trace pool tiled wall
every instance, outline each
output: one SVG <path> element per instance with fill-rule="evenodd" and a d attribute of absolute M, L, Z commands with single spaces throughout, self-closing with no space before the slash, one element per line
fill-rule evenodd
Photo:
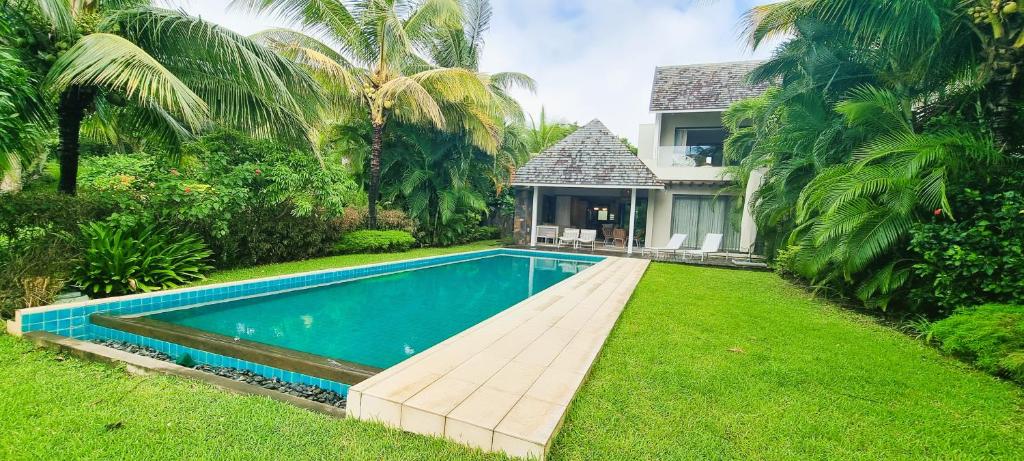
<path fill-rule="evenodd" d="M 346 396 L 349 385 L 300 373 L 280 369 L 248 361 L 209 352 L 156 339 L 91 324 L 85 327 L 86 332 L 82 339 L 88 340 L 97 339 L 106 339 L 124 342 L 151 348 L 169 355 L 178 361 L 186 353 L 197 363 L 217 367 L 226 367 L 250 371 L 268 378 L 277 378 L 284 382 L 310 385 L 336 392 Z"/>

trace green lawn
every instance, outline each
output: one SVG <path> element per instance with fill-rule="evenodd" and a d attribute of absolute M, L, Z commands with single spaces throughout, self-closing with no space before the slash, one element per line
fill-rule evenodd
<path fill-rule="evenodd" d="M 734 458 L 739 459 L 1024 458 L 1024 393 L 1016 386 L 978 373 L 907 337 L 877 325 L 869 319 L 822 304 L 770 274 L 654 264 L 643 279 L 570 413 L 552 452 L 553 460 Z M 24 342 L 0 335 L 0 459 L 83 458 L 444 460 L 449 459 L 500 459 L 438 440 L 396 432 L 376 425 L 327 418 L 263 398 L 230 395 L 196 382 L 167 377 L 135 378 L 113 367 L 57 358 L 53 353 L 34 351 Z M 343 264 L 358 264 L 379 260 L 351 256 L 256 271 L 220 274 L 218 281 Z"/>

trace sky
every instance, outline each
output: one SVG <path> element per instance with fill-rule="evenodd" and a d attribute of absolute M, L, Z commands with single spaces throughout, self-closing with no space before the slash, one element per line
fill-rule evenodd
<path fill-rule="evenodd" d="M 614 132 L 636 143 L 640 124 L 653 122 L 654 116 L 647 110 L 655 66 L 758 59 L 770 55 L 770 46 L 752 53 L 741 38 L 740 18 L 749 7 L 765 0 L 492 0 L 494 13 L 486 39 L 481 68 L 485 72 L 514 71 L 527 73 L 537 81 L 537 93 L 515 92 L 517 97 L 531 116 L 538 119 L 542 105 L 550 119 L 584 124 L 593 119 L 600 119 Z M 249 34 L 267 28 L 287 25 L 271 17 L 261 17 L 226 8 L 230 0 L 181 0 L 168 3 L 240 33 Z"/>

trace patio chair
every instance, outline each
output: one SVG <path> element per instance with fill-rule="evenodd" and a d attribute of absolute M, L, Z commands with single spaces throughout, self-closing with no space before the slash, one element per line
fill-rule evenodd
<path fill-rule="evenodd" d="M 556 244 L 556 248 L 560 247 L 563 244 L 571 245 L 575 247 L 575 245 L 580 236 L 580 230 L 575 228 L 565 228 L 563 231 L 563 235 L 559 237 Z"/>
<path fill-rule="evenodd" d="M 689 234 L 673 234 L 667 244 L 663 247 L 645 247 L 641 249 L 641 254 L 644 255 L 650 253 L 656 258 L 659 256 L 660 252 L 670 252 L 674 254 L 682 248 Z"/>
<path fill-rule="evenodd" d="M 622 246 L 625 247 L 626 245 L 626 230 L 621 228 L 617 228 L 613 230 L 613 237 L 612 242 L 613 246 L 617 246 L 617 242 L 622 242 Z"/>
<path fill-rule="evenodd" d="M 595 248 L 597 234 L 597 230 L 589 229 L 584 229 L 580 231 L 580 233 L 576 245 L 578 248 L 586 245 L 590 246 L 592 252 Z"/>
<path fill-rule="evenodd" d="M 612 241 L 612 235 L 615 228 L 615 224 L 603 224 L 602 227 L 602 234 L 604 241 L 606 245 Z"/>
<path fill-rule="evenodd" d="M 705 261 L 708 255 L 719 251 L 721 247 L 722 243 L 723 234 L 706 234 L 704 241 L 701 248 L 696 250 L 684 250 L 682 253 L 684 257 L 691 256 L 700 256 L 702 262 Z"/>

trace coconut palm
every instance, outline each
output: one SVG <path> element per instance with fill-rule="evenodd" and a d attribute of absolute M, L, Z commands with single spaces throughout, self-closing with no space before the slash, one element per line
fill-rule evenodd
<path fill-rule="evenodd" d="M 377 204 L 380 197 L 381 160 L 385 131 L 390 121 L 418 125 L 427 125 L 441 130 L 463 132 L 473 144 L 489 152 L 495 151 L 501 139 L 496 107 L 492 102 L 490 89 L 472 69 L 434 65 L 421 51 L 435 47 L 437 31 L 461 28 L 463 17 L 461 5 L 456 0 L 427 0 L 419 2 L 404 0 L 311 1 L 307 0 L 237 0 L 231 5 L 255 12 L 272 14 L 298 25 L 303 30 L 275 29 L 262 32 L 255 37 L 283 55 L 306 66 L 331 93 L 333 114 L 324 114 L 329 119 L 334 115 L 359 113 L 368 118 L 372 129 L 370 148 L 368 192 L 368 227 L 376 228 Z"/>
<path fill-rule="evenodd" d="M 554 122 L 550 122 L 547 117 L 545 108 L 542 106 L 538 121 L 534 121 L 531 116 L 526 138 L 527 148 L 531 154 L 536 154 L 545 150 L 574 132 L 579 127 L 573 124 Z"/>
<path fill-rule="evenodd" d="M 443 67 L 462 68 L 475 72 L 478 78 L 486 88 L 489 96 L 486 109 L 463 113 L 462 117 L 472 120 L 476 117 L 490 115 L 493 124 L 499 128 L 498 147 L 490 152 L 492 159 L 492 167 L 487 175 L 491 180 L 495 192 L 499 195 L 510 182 L 516 168 L 528 159 L 528 152 L 525 148 L 524 131 L 525 116 L 520 104 L 509 92 L 515 88 L 534 92 L 536 87 L 535 81 L 526 74 L 508 71 L 492 73 L 482 72 L 479 66 L 485 42 L 484 35 L 489 28 L 492 15 L 492 8 L 489 0 L 459 0 L 464 15 L 461 23 L 437 30 L 429 50 L 429 55 L 433 63 Z M 453 157 L 462 157 L 459 153 L 453 151 Z"/>
<path fill-rule="evenodd" d="M 47 66 L 44 88 L 53 95 L 59 140 L 60 192 L 75 194 L 79 154 L 79 138 L 83 121 L 90 115 L 125 124 L 123 128 L 170 138 L 186 137 L 214 121 L 235 126 L 260 135 L 281 134 L 305 136 L 305 121 L 319 102 L 318 86 L 302 69 L 251 40 L 183 12 L 153 7 L 147 0 L 16 0 L 5 2 L 5 8 L 25 18 L 42 18 L 47 34 L 30 34 Z"/>

